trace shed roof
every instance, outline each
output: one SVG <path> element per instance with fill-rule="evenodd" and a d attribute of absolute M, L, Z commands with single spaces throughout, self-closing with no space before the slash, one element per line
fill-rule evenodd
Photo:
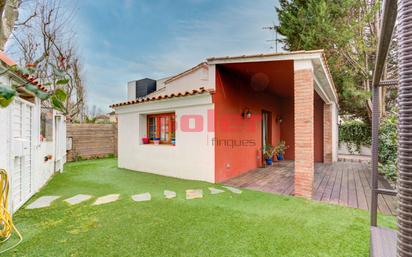
<path fill-rule="evenodd" d="M 41 91 L 46 92 L 48 91 L 47 88 L 38 82 L 35 77 L 33 77 L 28 74 L 23 74 L 23 73 L 19 71 L 15 71 L 12 73 L 14 73 L 19 77 L 29 83 L 39 88 Z M 14 60 L 13 60 L 2 51 L 0 51 L 0 60 L 4 65 L 9 67 L 12 66 L 17 65 Z"/>
<path fill-rule="evenodd" d="M 211 94 L 215 93 L 213 89 L 206 89 L 202 86 L 201 88 L 183 92 L 173 93 L 164 95 L 160 95 L 151 97 L 147 97 L 139 98 L 135 100 L 131 100 L 111 105 L 110 107 L 113 108 L 129 105 L 131 105 L 143 103 L 151 101 L 168 99 L 172 98 L 181 97 L 191 96 L 196 95 L 208 93 Z"/>

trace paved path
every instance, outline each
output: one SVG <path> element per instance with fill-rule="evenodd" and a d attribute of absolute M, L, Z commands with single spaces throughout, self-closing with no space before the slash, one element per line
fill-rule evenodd
<path fill-rule="evenodd" d="M 32 209 L 48 207 L 50 206 L 52 202 L 61 197 L 59 196 L 42 196 L 36 200 L 26 207 L 26 209 Z M 99 205 L 111 203 L 116 201 L 120 199 L 120 194 L 111 194 L 99 197 L 98 197 L 92 205 Z M 79 194 L 72 197 L 68 198 L 64 200 L 67 204 L 74 205 L 86 201 L 93 197 L 90 195 L 83 194 Z M 203 198 L 203 189 L 187 189 L 186 192 L 186 199 L 189 200 L 194 199 Z M 148 192 L 140 194 L 136 194 L 131 196 L 132 200 L 138 202 L 148 201 L 152 200 L 151 193 Z M 164 190 L 164 195 L 165 199 L 171 199 L 176 197 L 176 192 L 168 190 Z M 211 195 L 219 194 L 225 192 L 224 190 L 212 187 L 208 187 Z M 222 186 L 233 193 L 239 194 L 243 191 L 234 187 Z"/>
<path fill-rule="evenodd" d="M 141 194 L 137 194 L 132 196 L 132 199 L 137 202 L 148 201 L 152 200 L 151 199 L 151 194 L 149 193 L 145 193 Z"/>
<path fill-rule="evenodd" d="M 103 196 L 98 198 L 92 205 L 98 205 L 110 203 L 118 200 L 120 195 L 118 194 L 111 194 L 109 195 Z"/>
<path fill-rule="evenodd" d="M 203 198 L 203 190 L 201 189 L 190 189 L 186 190 L 186 199 L 188 200 L 200 198 Z"/>
<path fill-rule="evenodd" d="M 79 204 L 80 203 L 87 200 L 91 199 L 93 197 L 90 195 L 79 194 L 77 195 L 72 197 L 64 200 L 66 202 L 70 204 L 71 205 Z"/>
<path fill-rule="evenodd" d="M 49 207 L 53 201 L 61 197 L 59 196 L 43 196 L 39 198 L 26 207 L 26 209 L 33 209 Z"/>

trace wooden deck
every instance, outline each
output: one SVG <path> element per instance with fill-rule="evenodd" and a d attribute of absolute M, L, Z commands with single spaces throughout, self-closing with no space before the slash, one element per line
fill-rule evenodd
<path fill-rule="evenodd" d="M 338 204 L 355 208 L 369 210 L 371 198 L 371 185 L 370 166 L 366 163 L 339 162 L 332 164 L 327 164 L 319 163 L 315 164 L 314 194 L 312 198 L 315 200 Z M 283 161 L 274 163 L 271 167 L 257 169 L 228 180 L 223 183 L 227 185 L 280 194 L 293 195 L 294 191 L 294 161 Z M 384 196 L 380 195 L 378 201 L 378 210 L 382 213 L 392 215 L 396 215 L 396 198 L 393 196 Z M 381 188 L 392 189 L 391 185 L 382 177 L 379 177 L 379 184 Z"/>

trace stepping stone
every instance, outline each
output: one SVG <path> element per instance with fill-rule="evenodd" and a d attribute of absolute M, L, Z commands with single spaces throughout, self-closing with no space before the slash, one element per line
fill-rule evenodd
<path fill-rule="evenodd" d="M 176 192 L 167 190 L 164 190 L 164 195 L 166 199 L 168 199 L 175 198 L 176 196 Z"/>
<path fill-rule="evenodd" d="M 89 195 L 79 194 L 77 195 L 72 197 L 64 200 L 66 202 L 70 204 L 70 205 L 74 205 L 90 199 L 93 196 Z"/>
<path fill-rule="evenodd" d="M 239 194 L 243 193 L 242 192 L 242 191 L 236 188 L 228 186 L 221 186 L 223 187 L 234 193 Z"/>
<path fill-rule="evenodd" d="M 132 196 L 132 199 L 137 202 L 148 201 L 152 200 L 151 199 L 151 194 L 149 193 L 145 193 L 141 194 L 137 194 Z"/>
<path fill-rule="evenodd" d="M 26 209 L 34 209 L 48 207 L 50 206 L 52 202 L 61 197 L 59 196 L 42 196 L 26 207 Z"/>
<path fill-rule="evenodd" d="M 109 195 L 103 196 L 96 199 L 96 201 L 91 205 L 99 205 L 108 203 L 113 202 L 118 200 L 120 195 L 118 194 L 111 194 Z"/>
<path fill-rule="evenodd" d="M 219 189 L 210 187 L 209 189 L 211 194 L 217 194 L 225 192 L 224 190 Z"/>
<path fill-rule="evenodd" d="M 187 200 L 191 199 L 202 198 L 203 196 L 203 191 L 200 189 L 188 189 L 190 190 L 186 190 L 186 198 Z"/>

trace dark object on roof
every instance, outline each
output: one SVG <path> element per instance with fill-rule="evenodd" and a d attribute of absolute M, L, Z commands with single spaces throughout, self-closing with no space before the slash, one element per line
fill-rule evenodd
<path fill-rule="evenodd" d="M 145 78 L 143 79 L 129 82 L 129 84 L 132 83 L 135 88 L 136 96 L 135 94 L 136 99 L 139 98 L 144 97 L 153 92 L 156 91 L 156 80 Z"/>

